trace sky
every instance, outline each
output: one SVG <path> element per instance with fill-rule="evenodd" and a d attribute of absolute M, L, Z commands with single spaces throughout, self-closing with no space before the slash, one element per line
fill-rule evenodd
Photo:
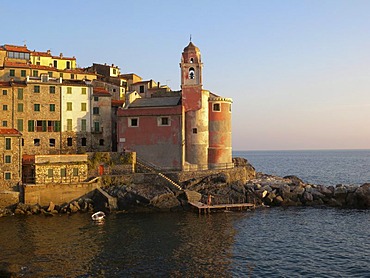
<path fill-rule="evenodd" d="M 279 0 L 232 0 L 144 1 L 106 0 L 22 1 L 5 1 L 1 6 L 0 29 L 0 44 L 27 45 L 30 50 L 43 51 L 50 49 L 53 55 L 76 56 L 78 66 L 85 67 L 97 63 L 117 64 L 123 73 L 136 73 L 144 79 L 152 79 L 168 85 L 174 90 L 180 90 L 180 71 L 179 64 L 183 48 L 188 45 L 191 34 L 192 41 L 201 51 L 203 65 L 203 88 L 221 96 L 233 98 L 233 150 L 370 149 L 370 1 L 366 0 Z"/>

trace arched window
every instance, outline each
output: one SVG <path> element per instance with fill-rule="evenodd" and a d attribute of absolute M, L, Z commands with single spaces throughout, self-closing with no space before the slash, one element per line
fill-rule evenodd
<path fill-rule="evenodd" d="M 189 71 L 189 79 L 195 79 L 195 72 L 194 68 L 190 68 Z"/>
<path fill-rule="evenodd" d="M 193 63 L 194 61 L 194 59 L 192 58 L 190 58 L 190 63 Z"/>

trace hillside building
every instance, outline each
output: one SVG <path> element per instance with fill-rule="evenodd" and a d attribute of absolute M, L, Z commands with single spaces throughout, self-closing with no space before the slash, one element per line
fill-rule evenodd
<path fill-rule="evenodd" d="M 11 128 L 0 128 L 0 149 L 2 150 L 2 154 L 0 157 L 0 190 L 7 190 L 12 189 L 18 185 L 21 180 L 22 166 L 22 147 L 21 134 L 18 130 Z"/>

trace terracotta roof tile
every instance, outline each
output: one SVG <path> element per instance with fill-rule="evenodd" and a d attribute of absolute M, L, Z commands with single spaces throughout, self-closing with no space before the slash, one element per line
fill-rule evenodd
<path fill-rule="evenodd" d="M 0 135 L 16 135 L 21 136 L 21 134 L 18 130 L 11 128 L 0 128 Z"/>
<path fill-rule="evenodd" d="M 95 88 L 93 90 L 93 95 L 106 96 L 111 96 L 111 95 L 106 89 L 99 87 Z"/>
<path fill-rule="evenodd" d="M 11 85 L 9 81 L 0 81 L 0 87 L 11 87 Z"/>
<path fill-rule="evenodd" d="M 125 101 L 123 100 L 111 100 L 111 105 L 116 107 L 120 106 L 124 106 L 123 105 Z"/>
<path fill-rule="evenodd" d="M 74 57 L 70 58 L 72 57 L 55 56 L 52 56 L 53 59 L 66 60 L 76 60 L 76 58 Z"/>
<path fill-rule="evenodd" d="M 9 45 L 5 44 L 3 47 L 6 51 L 10 51 L 19 52 L 29 53 L 31 51 L 27 49 L 27 46 L 21 46 Z"/>
<path fill-rule="evenodd" d="M 44 52 L 32 51 L 31 54 L 33 56 L 40 56 L 47 57 L 51 57 L 51 56 L 50 52 Z"/>
<path fill-rule="evenodd" d="M 30 66 L 30 64 L 22 62 L 6 61 L 4 63 L 4 67 L 9 67 L 24 68 L 29 68 Z"/>

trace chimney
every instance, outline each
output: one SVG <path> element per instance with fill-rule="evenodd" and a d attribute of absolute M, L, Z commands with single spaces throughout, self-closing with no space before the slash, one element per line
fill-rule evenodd
<path fill-rule="evenodd" d="M 63 53 L 60 53 L 60 58 L 64 57 L 63 56 Z"/>
<path fill-rule="evenodd" d="M 47 54 L 51 54 L 51 50 L 47 50 Z"/>

